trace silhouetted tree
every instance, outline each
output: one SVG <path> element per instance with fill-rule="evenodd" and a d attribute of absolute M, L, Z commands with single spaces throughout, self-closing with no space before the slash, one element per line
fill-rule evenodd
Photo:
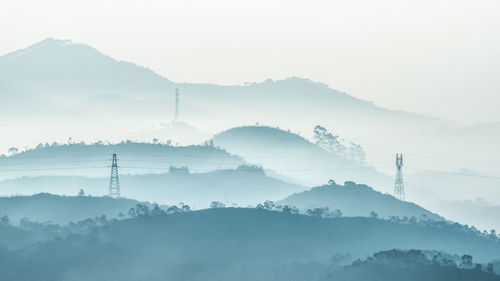
<path fill-rule="evenodd" d="M 473 263 L 473 257 L 470 255 L 463 255 L 461 258 L 461 260 L 460 267 L 465 269 L 469 269 L 473 268 L 474 264 Z"/>
<path fill-rule="evenodd" d="M 272 201 L 270 201 L 268 200 L 261 204 L 260 202 L 257 206 L 257 209 L 260 209 L 271 210 L 275 208 L 275 203 Z"/>
<path fill-rule="evenodd" d="M 488 263 L 486 268 L 486 272 L 492 274 L 494 274 L 494 267 L 493 263 Z"/>
<path fill-rule="evenodd" d="M 10 225 L 10 221 L 7 215 L 5 215 L 0 218 L 0 223 L 3 225 Z"/>
<path fill-rule="evenodd" d="M 299 212 L 298 208 L 294 207 L 295 206 L 289 207 L 288 205 L 284 205 L 286 206 L 281 207 L 281 209 L 283 213 L 292 214 L 298 214 Z"/>
<path fill-rule="evenodd" d="M 78 193 L 78 196 L 85 196 L 85 193 L 83 189 L 80 189 Z"/>
<path fill-rule="evenodd" d="M 211 201 L 210 208 L 214 209 L 217 208 L 225 208 L 225 204 L 221 203 L 223 202 L 214 201 L 212 203 Z"/>
<path fill-rule="evenodd" d="M 8 149 L 8 151 L 9 155 L 13 155 L 18 153 L 19 152 L 18 148 L 14 147 L 12 147 Z"/>
<path fill-rule="evenodd" d="M 156 204 L 154 204 L 154 205 L 151 211 L 150 210 L 150 215 L 153 216 L 161 216 L 166 215 L 166 212 L 162 209 Z"/>

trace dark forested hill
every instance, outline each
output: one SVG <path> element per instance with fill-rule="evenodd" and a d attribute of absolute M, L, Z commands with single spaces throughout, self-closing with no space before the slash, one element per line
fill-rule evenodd
<path fill-rule="evenodd" d="M 418 218 L 425 216 L 431 219 L 438 220 L 443 219 L 438 215 L 433 213 L 411 202 L 400 201 L 391 195 L 381 193 L 374 190 L 369 186 L 352 182 L 346 182 L 343 186 L 334 183 L 312 188 L 312 189 L 291 195 L 279 202 L 280 204 L 294 206 L 304 211 L 310 209 L 327 207 L 331 210 L 338 209 L 342 211 L 345 216 L 370 216 L 371 211 L 375 213 L 379 216 L 385 218 L 389 218 L 390 216 L 409 217 L 413 216 Z"/>
<path fill-rule="evenodd" d="M 342 253 L 354 259 L 367 257 L 376 252 L 396 248 L 444 251 L 456 255 L 471 254 L 476 262 L 484 263 L 500 255 L 500 247 L 497 238 L 486 237 L 459 225 L 453 225 L 442 222 L 425 223 L 399 223 L 370 218 L 341 218 L 329 219 L 258 209 L 221 208 L 168 215 L 146 216 L 114 222 L 95 229 L 90 236 L 71 235 L 65 238 L 29 245 L 16 252 L 5 249 L 1 251 L 2 268 L 0 278 L 8 280 L 18 269 L 16 281 L 33 280 L 41 281 L 68 280 L 107 280 L 111 278 L 124 280 L 315 280 L 329 273 L 333 256 Z"/>
<path fill-rule="evenodd" d="M 442 259 L 438 253 L 428 258 L 422 251 L 416 250 L 405 251 L 397 250 L 393 250 L 376 253 L 364 261 L 356 261 L 351 265 L 342 268 L 328 275 L 324 280 L 349 281 L 355 280 L 372 281 L 403 280 L 406 281 L 420 281 L 424 280 L 429 281 L 467 281 L 471 280 L 480 281 L 496 281 L 500 280 L 500 276 L 494 274 L 492 264 L 488 265 L 482 264 L 474 264 L 472 259 L 468 260 L 466 256 L 457 265 L 453 260 Z"/>

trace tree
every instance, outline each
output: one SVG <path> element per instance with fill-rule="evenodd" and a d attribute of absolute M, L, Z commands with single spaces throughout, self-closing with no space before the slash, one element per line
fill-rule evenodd
<path fill-rule="evenodd" d="M 337 209 L 336 209 L 330 213 L 329 216 L 330 217 L 339 218 L 343 216 L 343 212 L 341 210 Z"/>
<path fill-rule="evenodd" d="M 494 267 L 493 263 L 488 263 L 486 268 L 486 272 L 490 274 L 494 274 Z"/>
<path fill-rule="evenodd" d="M 322 208 L 318 208 L 308 209 L 306 212 L 306 214 L 314 217 L 319 217 L 323 218 L 328 216 L 329 210 L 329 208 L 328 207 L 324 207 Z"/>
<path fill-rule="evenodd" d="M 187 212 L 191 211 L 190 206 L 185 204 L 182 204 L 181 207 L 182 212 Z"/>
<path fill-rule="evenodd" d="M 134 217 L 148 216 L 150 213 L 149 208 L 147 205 L 143 204 L 138 204 L 134 207 L 129 209 L 129 216 Z"/>
<path fill-rule="evenodd" d="M 83 189 L 80 189 L 78 193 L 78 196 L 85 196 L 85 193 Z"/>
<path fill-rule="evenodd" d="M 0 220 L 0 224 L 4 225 L 7 226 L 5 225 L 10 225 L 10 221 L 7 215 L 5 215 L 1 217 Z"/>
<path fill-rule="evenodd" d="M 212 203 L 211 201 L 210 208 L 212 209 L 221 208 L 225 208 L 225 204 L 222 203 L 217 201 L 213 201 Z"/>
<path fill-rule="evenodd" d="M 292 214 L 298 214 L 299 211 L 298 208 L 294 207 L 295 206 L 290 207 L 286 205 L 281 208 L 283 213 Z"/>
<path fill-rule="evenodd" d="M 261 204 L 260 202 L 257 206 L 257 209 L 260 209 L 271 210 L 275 208 L 275 203 L 272 201 L 270 201 L 268 200 Z"/>
<path fill-rule="evenodd" d="M 166 213 L 168 214 L 172 214 L 184 212 L 188 212 L 192 210 L 191 209 L 190 206 L 187 205 L 181 202 L 182 203 L 179 203 L 180 208 L 177 206 L 171 206 L 167 209 Z"/>
<path fill-rule="evenodd" d="M 340 139 L 338 135 L 334 135 L 327 131 L 324 127 L 318 125 L 313 129 L 315 143 L 320 147 L 327 151 L 338 154 L 350 159 L 354 160 L 358 162 L 364 162 L 366 158 L 366 155 L 361 146 L 350 142 L 347 146 L 344 140 Z"/>
<path fill-rule="evenodd" d="M 17 154 L 19 152 L 18 148 L 14 147 L 12 147 L 8 149 L 8 154 L 11 155 Z"/>
<path fill-rule="evenodd" d="M 378 218 L 378 214 L 376 212 L 372 211 L 371 213 L 370 211 L 370 216 L 369 217 L 373 219 L 377 219 Z"/>
<path fill-rule="evenodd" d="M 167 213 L 169 214 L 173 214 L 181 212 L 181 211 L 178 207 L 174 205 L 175 206 L 172 206 L 167 209 Z"/>
<path fill-rule="evenodd" d="M 153 208 L 150 213 L 151 216 L 161 216 L 166 215 L 166 212 L 157 205 L 159 204 L 154 204 Z"/>
<path fill-rule="evenodd" d="M 469 269 L 473 268 L 473 257 L 470 255 L 463 255 L 461 258 L 461 260 L 460 267 L 465 269 Z"/>

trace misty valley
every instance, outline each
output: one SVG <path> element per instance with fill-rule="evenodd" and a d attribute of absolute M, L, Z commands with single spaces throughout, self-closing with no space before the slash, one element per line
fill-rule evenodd
<path fill-rule="evenodd" d="M 500 155 L 494 144 L 500 143 L 500 123 L 467 125 L 419 114 L 386 109 L 336 90 L 324 84 L 297 77 L 232 86 L 173 82 L 147 68 L 114 59 L 87 45 L 50 38 L 0 57 L 0 129 L 0 281 L 65 281 L 242 280 L 297 281 L 476 280 L 500 280 L 500 237 L 495 231 L 500 228 L 500 176 L 490 168 L 499 164 Z"/>

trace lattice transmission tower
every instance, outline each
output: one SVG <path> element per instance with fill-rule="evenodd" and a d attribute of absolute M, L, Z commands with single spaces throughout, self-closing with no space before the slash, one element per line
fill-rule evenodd
<path fill-rule="evenodd" d="M 118 170 L 117 158 L 117 154 L 113 154 L 112 162 L 110 179 L 109 188 L 109 196 L 115 198 L 119 198 L 120 196 L 120 188 Z"/>
<path fill-rule="evenodd" d="M 402 201 L 406 200 L 405 199 L 405 194 L 403 180 L 402 168 L 403 166 L 403 155 L 401 154 L 396 154 L 396 162 L 395 164 L 397 169 L 396 174 L 394 192 L 394 197 Z"/>

